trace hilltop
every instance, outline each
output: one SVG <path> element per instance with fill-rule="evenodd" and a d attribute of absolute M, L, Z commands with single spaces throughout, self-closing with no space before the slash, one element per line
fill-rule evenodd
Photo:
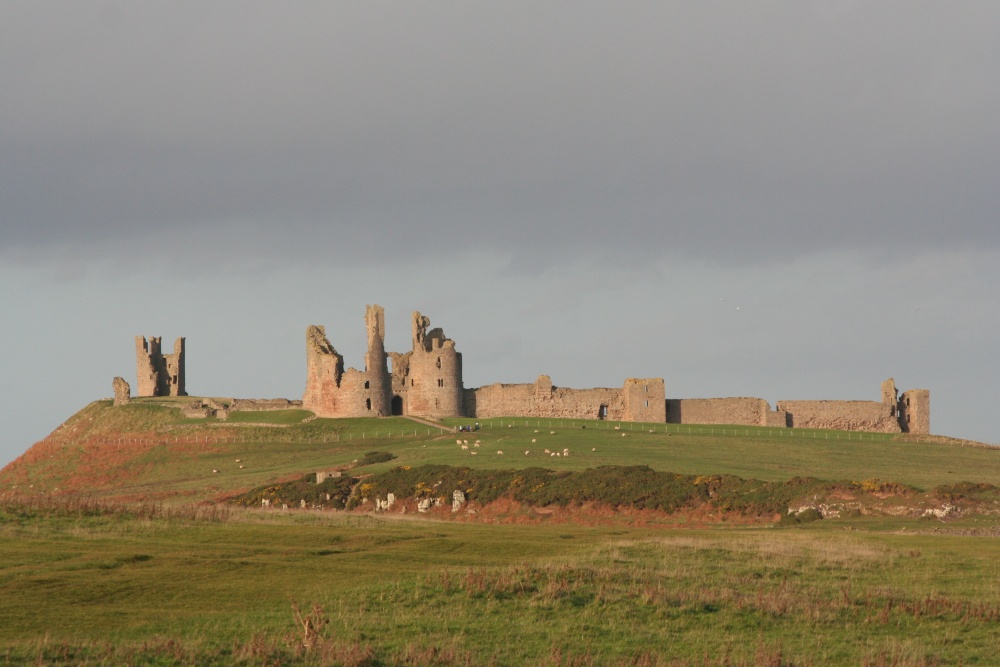
<path fill-rule="evenodd" d="M 419 480 L 393 482 L 400 488 L 385 488 L 381 477 L 396 469 L 421 469 L 467 469 L 469 478 L 485 471 L 545 470 L 554 476 L 576 474 L 584 486 L 604 483 L 577 473 L 616 466 L 642 466 L 651 473 L 730 480 L 727 487 L 738 488 L 744 480 L 773 484 L 775 497 L 787 503 L 796 497 L 781 484 L 791 482 L 830 502 L 875 493 L 884 496 L 889 488 L 908 489 L 904 503 L 914 512 L 938 509 L 977 484 L 994 482 L 1000 450 L 976 443 L 943 437 L 737 426 L 696 426 L 597 421 L 511 418 L 484 420 L 476 433 L 452 433 L 456 426 L 473 426 L 474 420 L 413 421 L 405 418 L 325 419 L 301 409 L 230 413 L 227 420 L 185 417 L 181 408 L 194 398 L 144 398 L 116 407 L 108 399 L 90 404 L 0 472 L 0 494 L 56 497 L 81 495 L 108 500 L 178 503 L 227 501 L 272 485 L 299 479 L 319 471 L 341 471 L 349 480 L 374 475 L 368 485 L 399 496 Z M 529 505 L 602 504 L 576 489 L 566 499 L 519 496 L 517 501 Z M 393 460 L 368 463 L 363 457 L 367 451 L 390 451 Z M 470 437 L 482 446 L 463 447 Z M 450 488 L 439 493 L 450 502 Z M 804 487 L 800 478 L 815 480 Z"/>

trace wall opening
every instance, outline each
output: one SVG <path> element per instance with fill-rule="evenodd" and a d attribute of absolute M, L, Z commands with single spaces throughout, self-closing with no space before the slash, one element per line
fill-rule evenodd
<path fill-rule="evenodd" d="M 438 379 L 437 384 L 438 382 L 438 387 L 444 387 L 444 380 L 442 379 Z"/>
<path fill-rule="evenodd" d="M 365 389 L 369 389 L 370 387 L 370 381 L 367 381 L 367 379 L 364 383 L 364 387 Z"/>
<path fill-rule="evenodd" d="M 403 416 L 403 400 L 401 396 L 395 394 L 391 401 L 391 414 L 394 416 Z"/>
<path fill-rule="evenodd" d="M 372 406 L 370 397 L 369 399 L 368 397 L 366 400 L 366 409 L 370 411 Z"/>
<path fill-rule="evenodd" d="M 603 404 L 599 406 L 598 415 L 597 419 L 602 420 L 607 419 L 608 411 L 608 406 Z"/>

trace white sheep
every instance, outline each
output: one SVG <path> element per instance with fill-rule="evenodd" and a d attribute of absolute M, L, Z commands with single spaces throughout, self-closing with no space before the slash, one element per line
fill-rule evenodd
<path fill-rule="evenodd" d="M 214 473 L 218 473 L 220 471 L 217 469 L 213 469 L 212 471 L 213 475 Z"/>
<path fill-rule="evenodd" d="M 478 442 L 477 442 L 473 445 L 477 448 L 478 448 L 482 445 Z"/>
<path fill-rule="evenodd" d="M 471 451 L 470 454 L 474 456 L 478 454 L 477 453 L 476 451 Z"/>
<path fill-rule="evenodd" d="M 622 438 L 627 436 L 627 433 L 621 433 Z"/>
<path fill-rule="evenodd" d="M 535 444 L 537 441 L 534 437 L 531 441 L 532 444 Z"/>
<path fill-rule="evenodd" d="M 557 433 L 554 431 L 550 431 L 550 435 L 554 435 Z"/>
<path fill-rule="evenodd" d="M 469 448 L 469 446 L 464 444 L 462 444 L 461 447 L 462 450 L 468 450 Z"/>
<path fill-rule="evenodd" d="M 497 450 L 497 455 L 503 455 L 503 451 L 501 450 Z"/>
<path fill-rule="evenodd" d="M 530 454 L 530 450 L 526 450 L 525 453 L 526 456 Z"/>
<path fill-rule="evenodd" d="M 456 440 L 456 444 L 460 445 L 463 444 L 461 439 L 457 439 L 459 440 Z"/>

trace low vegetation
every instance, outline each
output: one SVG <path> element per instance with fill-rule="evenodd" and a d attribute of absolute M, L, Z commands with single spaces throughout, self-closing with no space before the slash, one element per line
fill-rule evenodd
<path fill-rule="evenodd" d="M 327 421 L 296 410 L 244 414 L 228 420 L 184 420 L 175 399 L 111 408 L 109 401 L 93 403 L 0 474 L 0 665 L 498 665 L 793 666 L 848 665 L 911 667 L 994 664 L 1000 611 L 1000 490 L 998 450 L 939 440 L 912 442 L 887 436 L 838 440 L 829 433 L 725 427 L 700 429 L 566 420 L 486 420 L 475 433 L 457 434 L 400 419 Z M 441 506 L 423 516 L 414 511 L 420 499 L 441 499 Z M 391 492 L 398 499 L 392 512 L 368 511 Z M 463 490 L 468 504 L 452 513 L 453 490 Z M 341 472 L 317 482 L 316 472 Z"/>

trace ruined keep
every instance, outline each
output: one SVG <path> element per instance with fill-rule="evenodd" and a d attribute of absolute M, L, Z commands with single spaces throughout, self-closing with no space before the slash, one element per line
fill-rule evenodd
<path fill-rule="evenodd" d="M 183 337 L 176 339 L 173 354 L 162 354 L 160 337 L 151 337 L 147 340 L 144 336 L 136 336 L 137 396 L 141 397 L 164 396 L 186 396 L 185 383 L 184 357 L 185 341 Z"/>
<path fill-rule="evenodd" d="M 454 341 L 445 337 L 441 329 L 427 330 L 431 320 L 417 312 L 413 313 L 412 350 L 405 353 L 386 353 L 384 345 L 385 332 L 384 309 L 377 305 L 368 305 L 365 318 L 368 336 L 364 371 L 344 367 L 344 359 L 327 340 L 324 326 L 309 326 L 306 333 L 307 379 L 302 406 L 322 417 L 344 417 L 410 415 L 440 418 L 462 416 L 463 395 L 461 354 L 456 351 Z M 388 361 L 392 363 L 391 375 Z"/>

